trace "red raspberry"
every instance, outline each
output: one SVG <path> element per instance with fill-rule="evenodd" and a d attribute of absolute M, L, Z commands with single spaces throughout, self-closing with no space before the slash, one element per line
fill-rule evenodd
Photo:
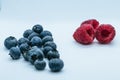
<path fill-rule="evenodd" d="M 86 24 L 91 24 L 96 32 L 97 27 L 98 29 L 99 23 L 96 19 L 88 19 L 90 20 L 83 21 L 81 24 L 81 25 Z"/>
<path fill-rule="evenodd" d="M 96 38 L 100 43 L 105 44 L 109 43 L 114 39 L 115 35 L 115 30 L 113 26 L 109 24 L 101 24 L 96 31 Z"/>
<path fill-rule="evenodd" d="M 78 43 L 85 44 L 89 44 L 93 42 L 95 34 L 93 33 L 95 33 L 93 28 L 91 24 L 84 24 L 82 25 L 78 28 L 76 30 L 73 35 L 73 37 Z"/>

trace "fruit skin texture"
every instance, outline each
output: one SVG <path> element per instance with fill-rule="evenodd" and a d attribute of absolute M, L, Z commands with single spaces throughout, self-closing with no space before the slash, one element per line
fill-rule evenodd
<path fill-rule="evenodd" d="M 24 31 L 23 36 L 24 38 L 28 38 L 29 35 L 33 33 L 33 30 L 29 29 L 28 29 Z"/>
<path fill-rule="evenodd" d="M 95 31 L 98 27 L 99 26 L 99 22 L 95 19 L 88 19 L 90 20 L 83 21 L 81 24 L 81 25 L 86 24 L 91 24 L 93 27 Z"/>
<path fill-rule="evenodd" d="M 38 60 L 43 60 L 44 57 L 43 54 L 42 50 L 38 48 L 34 48 L 28 51 L 30 52 L 27 54 L 29 54 L 28 58 L 31 63 L 34 64 L 35 60 L 40 59 Z"/>
<path fill-rule="evenodd" d="M 6 38 L 4 42 L 4 46 L 8 49 L 13 48 L 11 47 L 16 47 L 18 42 L 16 38 L 12 36 L 10 36 Z"/>
<path fill-rule="evenodd" d="M 59 55 L 58 51 L 49 51 L 47 54 L 47 59 L 50 60 L 54 58 L 59 58 L 60 57 L 60 53 Z"/>
<path fill-rule="evenodd" d="M 44 70 L 46 66 L 46 62 L 43 60 L 41 60 L 37 59 L 34 63 L 35 68 L 38 70 Z"/>
<path fill-rule="evenodd" d="M 13 60 L 19 59 L 21 55 L 21 53 L 20 49 L 16 47 L 12 47 L 10 50 L 10 53 L 9 54 Z"/>
<path fill-rule="evenodd" d="M 42 43 L 44 46 L 45 43 L 49 41 L 53 41 L 53 40 L 52 36 L 46 36 L 42 39 Z"/>
<path fill-rule="evenodd" d="M 95 36 L 95 32 L 91 24 L 84 24 L 80 26 L 80 28 L 79 26 L 75 32 L 74 31 L 73 37 L 78 43 L 85 44 L 89 44 L 93 42 Z"/>
<path fill-rule="evenodd" d="M 19 46 L 24 43 L 30 44 L 28 43 L 30 43 L 28 39 L 26 38 L 20 38 L 18 41 L 18 46 Z"/>
<path fill-rule="evenodd" d="M 60 59 L 56 59 L 58 58 L 54 59 L 51 59 L 49 62 L 49 68 L 50 68 L 52 72 L 56 72 L 61 71 L 61 70 L 64 66 L 64 62 Z"/>
<path fill-rule="evenodd" d="M 43 38 L 46 36 L 52 36 L 52 33 L 50 31 L 46 30 L 45 30 L 40 33 L 40 37 Z"/>
<path fill-rule="evenodd" d="M 96 38 L 99 42 L 99 43 L 103 44 L 107 44 L 111 42 L 114 38 L 116 33 L 114 27 L 112 25 L 108 24 L 101 24 L 97 30 L 96 33 Z"/>
<path fill-rule="evenodd" d="M 53 48 L 55 51 L 57 49 L 57 45 L 52 41 L 49 41 L 47 42 L 42 46 L 46 47 L 44 46 L 49 46 Z"/>
<path fill-rule="evenodd" d="M 24 43 L 19 46 L 19 47 L 22 53 L 22 54 L 26 52 L 30 49 L 30 46 L 26 43 Z"/>
<path fill-rule="evenodd" d="M 32 38 L 30 42 L 31 46 L 36 46 L 41 47 L 42 45 L 42 41 L 40 37 L 36 36 Z"/>
<path fill-rule="evenodd" d="M 40 34 L 43 30 L 43 29 L 42 25 L 37 24 L 33 26 L 32 30 L 35 32 Z"/>

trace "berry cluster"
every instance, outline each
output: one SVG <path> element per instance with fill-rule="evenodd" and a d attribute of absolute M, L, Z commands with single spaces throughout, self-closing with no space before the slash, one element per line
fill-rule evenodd
<path fill-rule="evenodd" d="M 43 30 L 43 29 L 42 25 L 36 24 L 38 25 L 34 25 L 32 29 L 28 29 L 23 33 L 23 37 L 18 40 L 15 37 L 11 36 L 7 37 L 4 42 L 4 46 L 8 49 L 10 50 L 9 54 L 13 60 L 19 59 L 21 55 L 22 55 L 25 60 L 30 62 L 30 63 L 34 65 L 37 70 L 44 70 L 46 66 L 46 61 L 43 59 L 46 58 L 49 62 L 48 64 L 51 71 L 56 72 L 60 71 L 64 66 L 64 62 L 60 59 L 60 55 L 57 49 L 57 46 L 53 40 L 52 34 L 51 32 L 47 30 Z"/>
<path fill-rule="evenodd" d="M 99 22 L 95 19 L 88 19 L 90 20 L 83 21 L 80 26 L 80 27 L 77 28 L 73 35 L 73 37 L 78 43 L 85 44 L 91 44 L 95 38 L 97 39 L 99 43 L 103 44 L 107 44 L 111 42 L 114 38 L 115 36 L 115 32 L 116 34 L 114 27 L 112 25 L 108 24 L 100 24 L 99 26 Z"/>

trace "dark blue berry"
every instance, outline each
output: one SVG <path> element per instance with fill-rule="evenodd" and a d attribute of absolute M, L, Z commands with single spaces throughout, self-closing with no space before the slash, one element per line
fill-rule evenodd
<path fill-rule="evenodd" d="M 34 64 L 34 61 L 38 59 L 41 60 L 43 60 L 43 54 L 42 49 L 41 51 L 38 47 L 38 49 L 33 50 L 30 55 L 29 57 L 29 61 L 33 64 Z"/>
<path fill-rule="evenodd" d="M 30 43 L 28 39 L 26 38 L 20 38 L 18 41 L 18 46 L 19 46 L 24 43 L 30 44 L 28 43 Z"/>
<path fill-rule="evenodd" d="M 24 30 L 23 37 L 28 38 L 29 35 L 33 33 L 33 30 L 29 29 L 28 28 L 25 32 Z"/>
<path fill-rule="evenodd" d="M 9 54 L 13 60 L 19 59 L 21 54 L 21 52 L 19 48 L 17 47 L 13 47 L 10 49 L 10 53 Z"/>
<path fill-rule="evenodd" d="M 45 43 L 44 46 L 45 48 L 45 46 L 49 46 L 53 48 L 55 51 L 57 48 L 57 47 L 55 43 L 51 41 L 49 41 Z"/>
<path fill-rule="evenodd" d="M 39 38 L 40 35 L 38 33 L 34 32 L 28 36 L 28 38 L 30 41 L 33 37 L 38 36 Z"/>
<path fill-rule="evenodd" d="M 19 46 L 19 47 L 22 53 L 23 53 L 29 50 L 30 48 L 30 46 L 26 43 L 24 43 Z"/>
<path fill-rule="evenodd" d="M 45 36 L 42 40 L 43 45 L 44 44 L 49 41 L 53 41 L 53 40 L 52 36 Z"/>
<path fill-rule="evenodd" d="M 46 66 L 46 62 L 43 60 L 41 60 L 37 59 L 34 63 L 35 68 L 38 70 L 44 70 Z"/>
<path fill-rule="evenodd" d="M 30 42 L 31 47 L 32 46 L 36 46 L 41 47 L 42 45 L 42 41 L 40 37 L 39 37 L 36 36 L 32 38 Z"/>
<path fill-rule="evenodd" d="M 45 30 L 40 33 L 40 37 L 42 38 L 46 36 L 52 36 L 52 33 L 49 31 Z"/>
<path fill-rule="evenodd" d="M 55 59 L 51 59 L 49 62 L 49 68 L 50 68 L 52 72 L 57 72 L 61 70 L 64 66 L 64 62 L 60 59 L 56 58 Z"/>
<path fill-rule="evenodd" d="M 16 47 L 17 45 L 17 39 L 15 37 L 11 36 L 10 36 L 6 38 L 4 42 L 4 46 L 8 49 L 13 48 L 11 47 Z"/>
<path fill-rule="evenodd" d="M 58 51 L 49 51 L 47 54 L 47 59 L 50 60 L 54 58 L 59 58 L 60 57 L 60 53 L 59 55 Z"/>
<path fill-rule="evenodd" d="M 53 48 L 49 46 L 47 46 L 43 48 L 44 57 L 47 58 L 47 53 L 52 50 L 53 50 Z"/>
<path fill-rule="evenodd" d="M 25 61 L 28 61 L 27 53 L 25 52 L 23 53 L 22 54 L 22 55 Z"/>
<path fill-rule="evenodd" d="M 37 24 L 33 26 L 32 30 L 35 32 L 40 34 L 43 30 L 43 29 L 42 25 Z"/>

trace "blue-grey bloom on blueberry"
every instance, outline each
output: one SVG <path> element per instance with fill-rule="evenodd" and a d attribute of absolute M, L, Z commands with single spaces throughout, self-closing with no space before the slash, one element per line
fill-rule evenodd
<path fill-rule="evenodd" d="M 49 51 L 47 54 L 47 59 L 50 60 L 54 58 L 59 58 L 60 57 L 60 53 L 59 55 L 58 51 Z"/>
<path fill-rule="evenodd" d="M 28 39 L 26 38 L 20 38 L 18 41 L 18 46 L 19 46 L 24 43 L 30 44 L 28 43 L 30 43 Z"/>
<path fill-rule="evenodd" d="M 49 41 L 53 41 L 53 40 L 52 36 L 45 36 L 42 40 L 43 45 L 44 44 Z"/>
<path fill-rule="evenodd" d="M 43 49 L 44 57 L 47 58 L 47 54 L 48 52 L 53 50 L 53 48 L 49 46 L 47 46 L 43 47 Z"/>
<path fill-rule="evenodd" d="M 30 42 L 31 47 L 32 46 L 36 46 L 41 47 L 42 45 L 42 41 L 40 37 L 39 37 L 36 36 L 32 38 Z"/>
<path fill-rule="evenodd" d="M 37 24 L 33 26 L 32 30 L 35 32 L 40 34 L 43 30 L 43 29 L 42 25 Z"/>
<path fill-rule="evenodd" d="M 46 62 L 43 60 L 41 60 L 37 59 L 34 63 L 35 68 L 38 70 L 44 70 L 46 66 Z"/>
<path fill-rule="evenodd" d="M 11 47 L 16 47 L 17 45 L 17 39 L 15 37 L 11 36 L 10 36 L 6 38 L 4 42 L 4 46 L 8 49 L 13 48 Z"/>
<path fill-rule="evenodd" d="M 28 38 L 30 41 L 33 37 L 38 36 L 39 38 L 40 35 L 38 33 L 34 32 L 28 36 Z"/>
<path fill-rule="evenodd" d="M 57 45 L 53 42 L 51 41 L 46 42 L 43 46 L 46 47 L 44 46 L 49 46 L 53 48 L 55 51 L 57 49 Z"/>
<path fill-rule="evenodd" d="M 28 38 L 28 36 L 34 32 L 33 30 L 29 29 L 28 29 L 24 31 L 23 36 L 23 37 Z"/>
<path fill-rule="evenodd" d="M 38 48 L 34 48 L 34 50 L 32 50 L 28 53 L 30 54 L 29 56 L 29 60 L 33 65 L 34 63 L 34 62 L 36 59 L 43 60 L 43 56 L 44 58 L 42 50 Z"/>
<path fill-rule="evenodd" d="M 30 48 L 30 46 L 26 43 L 24 43 L 19 46 L 19 47 L 22 53 L 23 53 L 29 50 Z"/>
<path fill-rule="evenodd" d="M 21 52 L 19 48 L 17 47 L 12 47 L 10 50 L 9 54 L 13 60 L 19 59 L 21 54 Z"/>
<path fill-rule="evenodd" d="M 49 62 L 49 68 L 50 68 L 52 72 L 56 72 L 61 71 L 61 70 L 64 66 L 64 62 L 60 59 L 56 58 L 55 59 L 51 59 Z"/>
<path fill-rule="evenodd" d="M 49 31 L 45 30 L 40 33 L 40 37 L 42 38 L 46 36 L 52 36 L 52 33 Z"/>

